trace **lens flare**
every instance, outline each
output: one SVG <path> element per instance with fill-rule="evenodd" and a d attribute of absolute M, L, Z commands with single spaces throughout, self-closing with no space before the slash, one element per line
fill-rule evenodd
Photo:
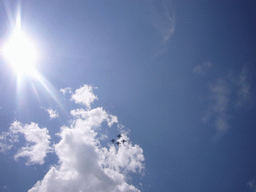
<path fill-rule="evenodd" d="M 24 88 L 29 82 L 30 85 L 34 93 L 39 101 L 42 97 L 46 98 L 49 103 L 55 102 L 67 117 L 69 114 L 67 113 L 62 105 L 58 96 L 58 91 L 54 87 L 37 69 L 37 67 L 42 56 L 41 52 L 39 51 L 38 46 L 31 36 L 29 36 L 25 29 L 29 26 L 22 25 L 21 18 L 21 8 L 19 4 L 17 7 L 17 14 L 14 20 L 7 4 L 5 4 L 9 19 L 10 27 L 11 25 L 10 35 L 2 39 L 6 39 L 0 48 L 0 55 L 6 62 L 7 66 L 11 68 L 15 72 L 16 78 L 16 101 L 17 109 L 26 108 L 26 98 L 31 97 L 31 95 L 28 95 Z M 40 93 L 38 92 L 40 89 Z"/>
<path fill-rule="evenodd" d="M 35 68 L 38 61 L 38 52 L 35 44 L 31 38 L 22 30 L 20 18 L 19 13 L 16 19 L 16 24 L 9 38 L 4 44 L 1 51 L 2 51 L 2 56 L 18 75 L 35 75 L 36 72 Z"/>

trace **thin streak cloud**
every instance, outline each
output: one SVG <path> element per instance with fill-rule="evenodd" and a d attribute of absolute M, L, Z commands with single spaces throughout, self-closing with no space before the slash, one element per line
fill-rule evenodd
<path fill-rule="evenodd" d="M 156 30 L 159 36 L 159 44 L 155 47 L 157 48 L 156 53 L 154 56 L 155 57 L 165 51 L 168 43 L 171 37 L 175 30 L 175 15 L 174 10 L 170 2 L 171 1 L 162 0 L 160 1 L 150 0 L 149 3 L 151 5 L 150 7 L 152 18 L 152 23 Z"/>

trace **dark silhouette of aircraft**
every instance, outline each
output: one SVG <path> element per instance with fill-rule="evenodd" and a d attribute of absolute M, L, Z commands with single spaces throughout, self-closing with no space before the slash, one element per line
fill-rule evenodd
<path fill-rule="evenodd" d="M 121 145 L 120 144 L 120 142 L 116 142 L 117 146 Z"/>
<path fill-rule="evenodd" d="M 123 144 L 127 141 L 123 139 L 122 142 Z"/>
<path fill-rule="evenodd" d="M 119 134 L 116 136 L 120 139 L 122 137 L 121 134 Z"/>
<path fill-rule="evenodd" d="M 111 139 L 113 140 L 109 140 L 114 144 L 115 143 L 115 139 Z"/>

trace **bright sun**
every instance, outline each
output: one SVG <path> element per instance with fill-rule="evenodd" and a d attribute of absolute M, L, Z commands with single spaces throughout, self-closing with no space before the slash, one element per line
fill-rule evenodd
<path fill-rule="evenodd" d="M 4 58 L 13 69 L 18 75 L 35 75 L 35 67 L 37 63 L 38 59 L 38 52 L 36 47 L 34 43 L 30 37 L 26 35 L 26 33 L 22 30 L 20 20 L 21 19 L 17 18 L 16 25 L 12 33 L 9 38 L 3 46 L 1 51 Z"/>

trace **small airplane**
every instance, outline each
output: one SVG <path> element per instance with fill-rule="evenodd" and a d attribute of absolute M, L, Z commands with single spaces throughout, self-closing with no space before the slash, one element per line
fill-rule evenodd
<path fill-rule="evenodd" d="M 127 141 L 123 139 L 122 142 L 123 144 Z"/>
<path fill-rule="evenodd" d="M 116 142 L 117 146 L 121 145 L 120 144 L 120 142 Z"/>
<path fill-rule="evenodd" d="M 115 143 L 115 139 L 111 139 L 113 140 L 109 140 L 114 144 Z"/>
<path fill-rule="evenodd" d="M 121 134 L 119 134 L 116 136 L 120 139 L 122 137 Z"/>

